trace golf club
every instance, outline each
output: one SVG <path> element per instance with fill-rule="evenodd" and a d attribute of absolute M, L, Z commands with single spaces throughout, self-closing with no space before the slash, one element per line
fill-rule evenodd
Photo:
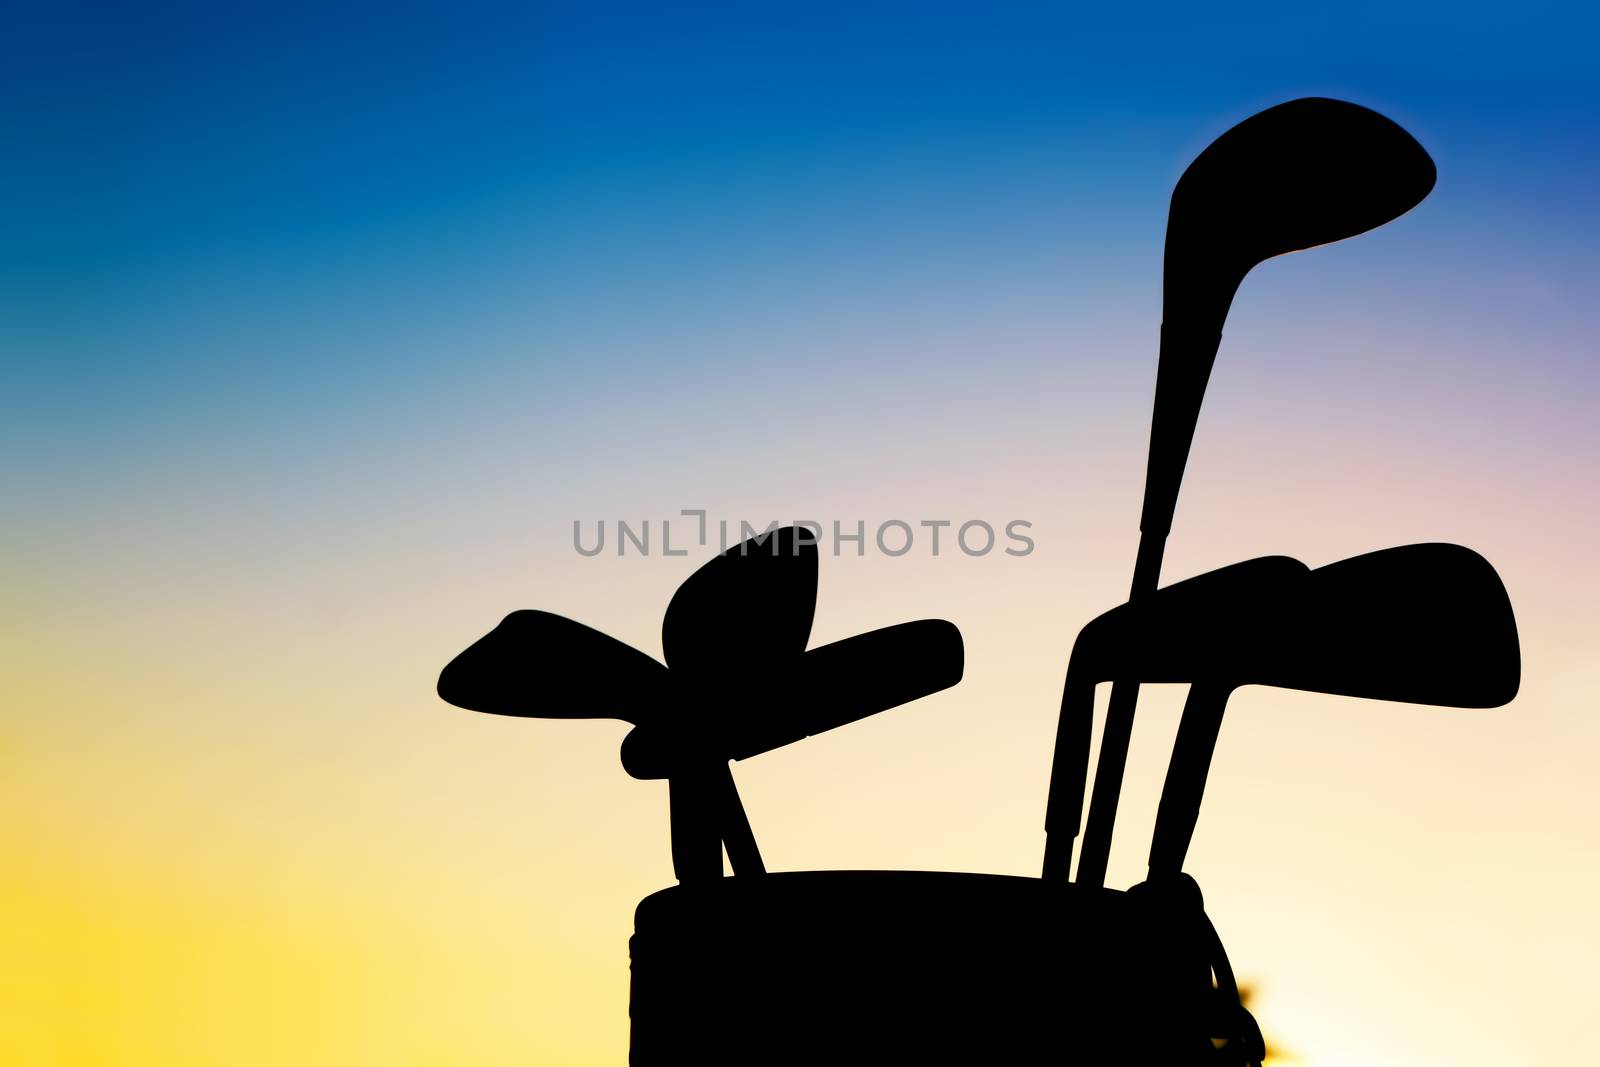
<path fill-rule="evenodd" d="M 1149 861 L 1151 878 L 1181 871 L 1197 820 L 1210 764 L 1227 701 L 1236 688 L 1251 684 L 1371 699 L 1460 708 L 1499 708 L 1515 697 L 1520 681 L 1520 654 L 1515 620 L 1505 588 L 1491 565 L 1478 554 L 1458 545 L 1431 543 L 1397 547 L 1346 559 L 1309 572 L 1287 618 L 1280 603 L 1263 606 L 1273 624 L 1251 627 L 1247 637 L 1216 658 L 1206 680 L 1192 687 L 1180 724 L 1158 810 Z"/>
<path fill-rule="evenodd" d="M 1519 675 L 1515 622 L 1504 587 L 1491 566 L 1479 555 L 1457 545 L 1428 543 L 1381 550 L 1310 570 L 1287 557 L 1264 557 L 1208 572 L 1106 613 L 1085 626 L 1073 650 L 1064 712 L 1081 744 L 1089 735 L 1094 685 L 1109 678 L 1192 684 L 1169 767 L 1151 853 L 1151 875 L 1181 870 L 1227 698 L 1239 686 L 1260 685 L 1374 699 L 1459 707 L 1498 707 L 1515 696 Z M 1064 791 L 1051 798 L 1060 805 L 1069 803 Z"/>
<path fill-rule="evenodd" d="M 636 778 L 669 780 L 674 870 L 681 882 L 721 878 L 723 846 L 736 874 L 761 874 L 766 870 L 728 765 L 954 685 L 962 676 L 963 647 L 958 629 L 939 619 L 895 625 L 806 651 L 815 605 L 818 560 L 815 537 L 801 526 L 770 530 L 713 558 L 681 583 L 662 621 L 666 666 L 622 642 L 572 620 L 541 611 L 517 611 L 445 666 L 438 683 L 439 696 L 457 706 L 501 715 L 560 718 L 611 717 L 635 724 L 622 746 L 623 767 Z"/>
<path fill-rule="evenodd" d="M 1161 341 L 1138 551 L 1128 600 L 1133 603 L 1154 592 L 1196 423 L 1231 301 L 1246 273 L 1265 259 L 1354 236 L 1394 219 L 1422 201 L 1437 177 L 1432 161 L 1416 141 L 1391 120 L 1356 104 L 1322 98 L 1304 98 L 1275 106 L 1246 119 L 1215 140 L 1182 174 L 1172 194 L 1165 247 Z M 1078 881 L 1101 885 L 1137 699 L 1137 684 L 1114 679 Z M 1044 877 L 1067 880 L 1079 821 L 1059 824 L 1048 817 Z"/>
<path fill-rule="evenodd" d="M 1096 685 L 1108 681 L 1191 683 L 1198 686 L 1227 680 L 1225 661 L 1233 646 L 1267 638 L 1275 619 L 1284 616 L 1309 571 L 1303 563 L 1284 556 L 1268 556 L 1239 563 L 1176 583 L 1140 600 L 1131 601 L 1091 621 L 1079 633 L 1070 658 L 1064 687 L 1047 806 L 1047 826 L 1069 829 L 1080 822 L 1086 788 Z M 1050 837 L 1049 841 L 1071 840 L 1065 832 Z M 1062 872 L 1047 870 L 1046 877 L 1060 877 Z M 1093 804 L 1103 803 L 1097 788 Z"/>
<path fill-rule="evenodd" d="M 723 846 L 736 875 L 766 872 L 726 758 L 704 743 L 711 721 L 729 718 L 755 701 L 761 677 L 802 657 L 813 620 L 817 587 L 818 560 L 815 540 L 810 531 L 792 525 L 754 537 L 703 564 L 680 585 L 667 606 L 662 625 L 663 654 L 673 679 L 674 725 L 686 741 L 668 779 L 674 867 L 680 881 L 721 878 Z"/>
<path fill-rule="evenodd" d="M 501 624 L 451 661 L 441 673 L 437 692 L 447 702 L 470 710 L 510 716 L 556 718 L 614 718 L 636 724 L 661 722 L 675 712 L 677 684 L 668 667 L 626 644 L 572 620 L 546 612 L 527 610 L 508 615 Z M 669 782 L 674 870 L 681 881 L 721 874 L 723 844 L 737 873 L 762 873 L 764 866 L 726 762 L 698 754 L 699 758 L 681 760 Z"/>

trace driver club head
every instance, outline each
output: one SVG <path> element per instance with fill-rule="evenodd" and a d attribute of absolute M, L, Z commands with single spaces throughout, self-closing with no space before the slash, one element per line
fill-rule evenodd
<path fill-rule="evenodd" d="M 1221 135 L 1192 162 L 1176 184 L 1170 203 L 1164 258 L 1162 335 L 1140 530 L 1146 535 L 1133 585 L 1136 597 L 1155 589 L 1161 546 L 1171 523 L 1197 420 L 1232 299 L 1247 272 L 1266 259 L 1352 237 L 1387 223 L 1417 205 L 1433 187 L 1437 174 L 1431 158 L 1412 136 L 1388 118 L 1356 104 L 1324 98 L 1304 98 L 1283 103 L 1247 118 Z"/>
<path fill-rule="evenodd" d="M 1437 174 L 1430 156 L 1410 134 L 1388 118 L 1360 105 L 1326 98 L 1310 97 L 1285 102 L 1251 116 L 1222 134 L 1193 161 L 1178 181 L 1171 198 L 1165 253 L 1164 321 L 1220 329 L 1235 288 L 1249 270 L 1266 259 L 1352 237 L 1387 223 L 1417 205 L 1432 190 Z"/>

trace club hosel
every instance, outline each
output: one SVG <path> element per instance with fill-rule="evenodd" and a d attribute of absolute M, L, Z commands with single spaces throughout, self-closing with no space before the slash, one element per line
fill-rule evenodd
<path fill-rule="evenodd" d="M 1140 529 L 1145 536 L 1164 540 L 1171 527 L 1177 499 L 1204 394 L 1221 339 L 1220 330 L 1209 326 L 1196 327 L 1184 322 L 1166 322 L 1162 325 L 1158 375 L 1152 417 L 1146 481 Z"/>

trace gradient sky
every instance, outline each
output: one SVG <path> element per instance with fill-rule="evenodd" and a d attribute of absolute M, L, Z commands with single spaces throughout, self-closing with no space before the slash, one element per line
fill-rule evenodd
<path fill-rule="evenodd" d="M 1438 188 L 1415 212 L 1363 239 L 1263 265 L 1240 290 L 1201 422 L 1166 565 L 1169 579 L 1271 551 L 1319 563 L 1396 543 L 1451 539 L 1479 549 L 1503 574 L 1523 627 L 1524 692 L 1507 710 L 1462 713 L 1262 691 L 1240 693 L 1225 729 L 1190 864 L 1270 1035 L 1313 1067 L 1589 1062 L 1600 865 L 1597 793 L 1600 473 L 1596 21 L 1579 6 L 1209 10 L 868 4 L 759 14 L 746 5 L 630 9 L 590 5 L 364 11 L 12 12 L 0 41 L 0 589 L 0 1060 L 31 1065 L 490 1065 L 625 1062 L 628 933 L 635 901 L 670 882 L 665 788 L 620 771 L 618 722 L 517 722 L 454 711 L 432 694 L 438 667 L 512 608 L 571 614 L 658 655 L 660 611 L 697 560 L 574 555 L 571 521 L 659 518 L 696 506 L 728 519 L 1029 519 L 1039 548 L 1029 557 L 824 558 L 815 642 L 918 616 L 951 618 L 968 640 L 967 680 L 950 692 L 734 768 L 770 866 L 1036 871 L 1060 674 L 1077 627 L 1121 598 L 1132 562 L 1160 305 L 1160 246 L 1171 183 L 1209 139 L 1262 106 L 1313 93 L 1369 104 L 1411 129 L 1438 162 Z M 1182 691 L 1158 686 L 1141 706 L 1111 879 L 1136 881 Z"/>

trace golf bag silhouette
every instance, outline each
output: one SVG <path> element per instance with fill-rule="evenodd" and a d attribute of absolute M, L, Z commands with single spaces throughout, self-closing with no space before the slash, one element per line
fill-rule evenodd
<path fill-rule="evenodd" d="M 684 581 L 665 610 L 662 662 L 574 621 L 539 611 L 517 611 L 451 662 L 438 679 L 441 698 L 467 709 L 520 717 L 615 717 L 633 724 L 620 753 L 631 776 L 669 781 L 673 866 L 679 882 L 639 903 L 631 945 L 632 1064 L 833 1064 L 1129 1061 L 1176 1065 L 1259 1064 L 1266 1051 L 1194 881 L 1182 871 L 1227 701 L 1237 687 L 1258 685 L 1439 706 L 1494 707 L 1512 700 L 1520 682 L 1520 656 L 1511 604 L 1492 566 L 1459 545 L 1420 544 L 1369 553 L 1313 569 L 1285 556 L 1256 558 L 1158 589 L 1161 559 L 1204 392 L 1232 296 L 1246 273 L 1267 257 L 1360 234 L 1409 210 L 1433 187 L 1434 165 L 1415 140 L 1388 119 L 1352 104 L 1310 97 L 1270 108 L 1221 135 L 1185 172 L 1173 194 L 1166 249 L 1163 333 L 1139 548 L 1129 600 L 1082 628 L 1069 657 L 1049 790 L 1043 877 L 904 871 L 767 872 L 728 765 L 955 685 L 964 673 L 961 635 L 948 621 L 915 620 L 808 650 L 818 582 L 817 541 L 802 527 L 776 529 L 722 552 Z M 1103 885 L 1139 683 L 1189 683 L 1190 689 L 1160 800 L 1147 880 L 1123 892 Z M 1096 684 L 1113 682 L 1076 878 L 1071 856 L 1084 811 Z"/>

